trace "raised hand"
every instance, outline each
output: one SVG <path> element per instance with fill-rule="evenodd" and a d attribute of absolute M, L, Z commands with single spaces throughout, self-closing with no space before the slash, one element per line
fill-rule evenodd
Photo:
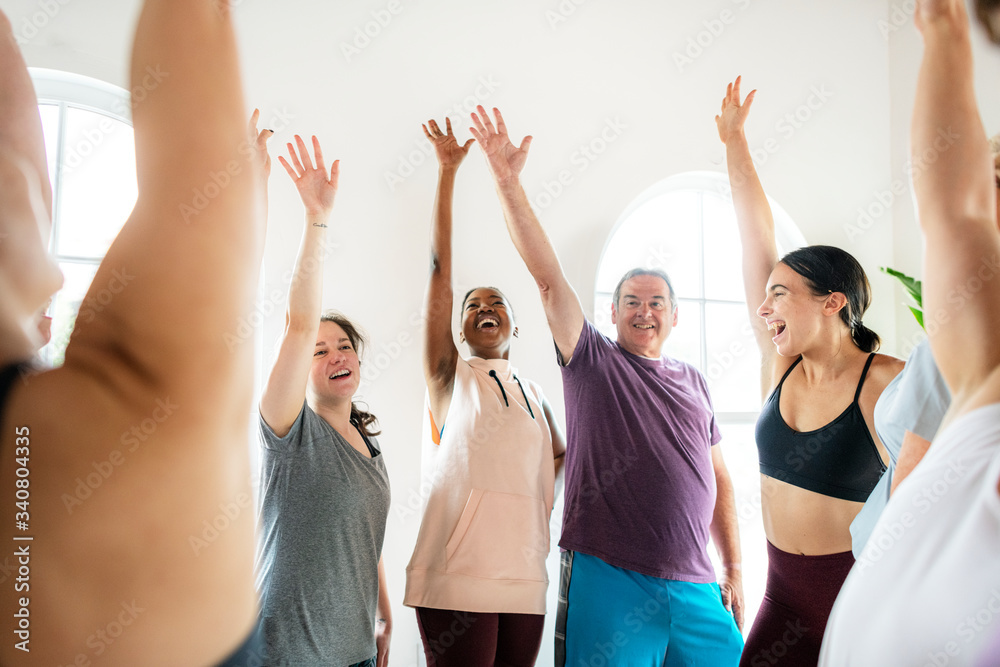
<path fill-rule="evenodd" d="M 741 78 L 739 75 L 733 83 L 728 84 L 726 94 L 722 101 L 721 112 L 715 118 L 720 138 L 723 143 L 727 143 L 730 139 L 742 133 L 752 103 L 755 96 L 756 90 L 751 91 L 746 97 L 741 104 L 740 99 L 740 90 Z"/>
<path fill-rule="evenodd" d="M 299 135 L 294 135 L 299 155 L 291 142 L 287 144 L 291 165 L 283 156 L 279 156 L 279 160 L 295 184 L 308 215 L 329 215 L 332 210 L 339 180 L 339 160 L 334 161 L 327 176 L 326 169 L 320 144 L 317 138 L 313 135 L 312 140 L 315 157 L 315 166 L 314 166 L 304 141 Z"/>
<path fill-rule="evenodd" d="M 496 121 L 495 128 L 484 107 L 480 105 L 472 116 L 473 126 L 470 130 L 481 148 L 495 181 L 498 186 L 516 182 L 526 160 L 532 137 L 525 136 L 519 147 L 515 147 L 509 139 L 505 123 L 498 109 L 493 109 Z"/>
<path fill-rule="evenodd" d="M 453 133 L 450 119 L 446 118 L 446 134 L 441 131 L 436 121 L 432 119 L 422 126 L 425 135 L 431 142 L 434 147 L 439 164 L 441 168 L 457 168 L 466 156 L 471 145 L 476 140 L 470 139 L 463 145 L 459 145 Z"/>
<path fill-rule="evenodd" d="M 257 125 L 260 114 L 259 109 L 254 109 L 249 123 L 248 142 L 253 150 L 254 160 L 262 180 L 266 183 L 269 177 L 271 169 L 271 159 L 267 149 L 267 142 L 274 134 L 273 130 L 268 129 L 258 130 Z"/>

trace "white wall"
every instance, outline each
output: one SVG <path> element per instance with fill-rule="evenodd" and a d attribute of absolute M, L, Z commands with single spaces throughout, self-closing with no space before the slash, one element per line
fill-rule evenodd
<path fill-rule="evenodd" d="M 883 224 L 893 229 L 892 252 L 895 259 L 895 267 L 911 275 L 922 276 L 922 241 L 917 222 L 910 179 L 905 176 L 911 169 L 919 173 L 919 162 L 911 161 L 909 153 L 909 135 L 919 66 L 922 52 L 922 43 L 918 32 L 909 27 L 890 33 L 890 91 L 892 104 L 890 109 L 891 173 L 884 176 L 881 189 L 887 189 L 893 181 L 905 186 L 905 192 L 893 201 L 891 214 Z M 1000 50 L 990 45 L 978 26 L 972 31 L 976 74 L 976 88 L 980 111 L 987 134 L 991 136 L 1000 132 L 1000 95 L 996 86 L 997 74 L 1000 69 Z M 897 316 L 899 324 L 897 353 L 904 357 L 923 337 L 923 333 L 905 307 L 901 289 L 897 288 L 896 295 Z"/>
<path fill-rule="evenodd" d="M 343 160 L 334 234 L 343 245 L 327 266 L 324 302 L 358 319 L 373 336 L 364 395 L 384 426 L 383 444 L 393 484 L 394 510 L 390 513 L 385 554 L 395 608 L 394 665 L 415 664 L 418 641 L 411 611 L 400 606 L 406 565 L 418 525 L 418 514 L 404 511 L 419 486 L 419 433 L 422 403 L 419 314 L 428 264 L 428 229 L 436 171 L 421 146 L 420 122 L 451 113 L 460 139 L 468 138 L 467 113 L 453 109 L 477 101 L 503 109 L 515 141 L 530 132 L 535 138 L 523 180 L 571 280 L 589 309 L 598 259 L 610 227 L 634 196 L 666 176 L 689 170 L 723 170 L 723 152 L 713 121 L 728 81 L 743 73 L 746 91 L 760 89 L 747 129 L 765 187 L 796 220 L 809 243 L 838 244 L 856 255 L 871 275 L 876 305 L 865 322 L 883 335 L 890 353 L 906 346 L 915 329 L 896 289 L 876 268 L 885 264 L 919 274 L 919 250 L 908 190 L 862 230 L 857 218 L 902 176 L 920 44 L 907 9 L 912 0 L 843 0 L 833 4 L 791 0 L 711 0 L 700 2 L 637 0 L 513 0 L 491 4 L 449 0 L 380 0 L 329 2 L 242 0 L 237 7 L 248 105 L 260 106 L 266 124 L 273 126 L 272 155 L 295 133 L 319 135 L 328 157 Z M 495 284 L 507 291 L 517 311 L 521 333 L 511 359 L 562 407 L 560 380 L 536 291 L 509 241 L 485 166 L 474 148 L 459 176 L 455 208 L 456 285 Z M 69 70 L 126 86 L 126 61 L 138 0 L 0 0 L 19 33 L 30 38 L 24 48 L 29 65 Z M 291 266 L 301 230 L 300 202 L 279 164 L 274 166 L 265 267 L 268 291 L 286 289 L 280 277 Z M 984 116 L 1000 115 L 1000 98 L 995 89 L 998 55 L 977 53 Z M 343 47 L 373 23 L 373 13 L 392 18 L 360 52 L 345 56 Z M 611 122 L 618 127 L 616 139 L 591 161 L 580 152 Z M 280 311 L 264 324 L 264 368 L 282 324 Z M 557 197 L 537 199 L 564 169 L 573 180 Z M 408 163 L 414 170 L 391 188 L 386 177 Z M 552 660 L 549 641 L 543 646 L 542 665 Z"/>

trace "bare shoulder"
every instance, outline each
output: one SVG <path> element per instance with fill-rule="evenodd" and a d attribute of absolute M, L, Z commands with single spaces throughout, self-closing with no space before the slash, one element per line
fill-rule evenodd
<path fill-rule="evenodd" d="M 230 440 L 243 440 L 240 428 L 233 428 L 233 422 L 242 427 L 245 416 L 238 422 L 229 418 L 238 412 L 222 400 L 204 403 L 183 391 L 176 393 L 163 386 L 146 383 L 127 373 L 110 381 L 93 372 L 63 367 L 22 378 L 12 390 L 4 415 L 5 425 L 30 427 L 39 451 L 39 465 L 52 466 L 31 483 L 38 488 L 61 486 L 65 474 L 73 482 L 76 465 L 90 466 L 94 461 L 123 458 L 139 459 L 138 452 L 156 459 L 173 459 L 176 466 L 181 452 L 201 452 L 203 456 L 232 447 Z"/>
<path fill-rule="evenodd" d="M 883 388 L 902 371 L 905 365 L 905 361 L 890 355 L 880 353 L 875 355 L 869 370 L 868 376 L 874 384 Z"/>
<path fill-rule="evenodd" d="M 861 404 L 873 407 L 876 402 L 886 387 L 903 369 L 905 365 L 904 361 L 890 355 L 882 354 L 876 354 L 865 378 L 861 396 Z"/>
<path fill-rule="evenodd" d="M 217 420 L 205 418 L 209 409 L 185 397 L 144 388 L 130 393 L 88 374 L 62 368 L 17 380 L 3 413 L 4 430 L 20 437 L 0 460 L 0 489 L 8 489 L 12 498 L 20 467 L 28 469 L 30 502 L 19 508 L 11 501 L 0 507 L 0 521 L 6 527 L 0 534 L 11 543 L 16 519 L 26 518 L 37 544 L 45 544 L 47 558 L 38 560 L 31 585 L 32 601 L 40 612 L 36 621 L 39 634 L 84 636 L 118 612 L 112 607 L 122 600 L 159 600 L 148 605 L 148 619 L 179 627 L 189 610 L 171 595 L 181 588 L 177 574 L 183 571 L 184 587 L 199 588 L 207 601 L 233 595 L 232 578 L 244 572 L 232 566 L 252 550 L 253 526 L 249 465 L 246 460 L 247 420 L 225 420 L 229 428 L 220 428 Z M 203 554 L 191 536 L 201 536 L 199 522 L 213 518 L 213 508 L 236 507 L 227 531 Z M 0 594 L 0 612 L 11 613 L 12 597 Z M 174 573 L 155 577 L 123 577 L 121 573 Z M 131 634 L 139 644 L 150 635 L 142 631 Z"/>

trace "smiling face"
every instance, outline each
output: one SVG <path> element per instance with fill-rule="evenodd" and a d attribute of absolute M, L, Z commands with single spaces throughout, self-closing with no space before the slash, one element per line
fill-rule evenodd
<path fill-rule="evenodd" d="M 781 356 L 794 356 L 802 353 L 826 326 L 838 326 L 839 317 L 825 317 L 824 302 L 842 297 L 815 295 L 802 276 L 780 261 L 769 276 L 765 300 L 757 310 L 758 316 L 764 318 L 773 336 L 772 340 Z M 831 310 L 832 314 L 836 315 L 837 310 Z"/>
<path fill-rule="evenodd" d="M 360 384 L 360 363 L 357 351 L 343 328 L 335 322 L 323 321 L 320 325 L 314 352 L 309 378 L 308 392 L 311 398 L 327 401 L 337 402 L 345 399 L 349 401 L 357 391 Z"/>
<path fill-rule="evenodd" d="M 663 345 L 673 328 L 677 323 L 677 310 L 672 301 L 672 296 L 666 281 L 656 275 L 639 275 L 628 279 L 622 284 L 618 303 L 612 305 L 612 322 L 617 326 L 618 342 L 626 351 L 636 355 L 651 358 L 660 358 Z"/>
<path fill-rule="evenodd" d="M 511 338 L 516 332 L 510 310 L 502 293 L 492 288 L 477 288 L 470 293 L 463 304 L 461 332 L 473 355 L 482 358 L 508 358 Z"/>

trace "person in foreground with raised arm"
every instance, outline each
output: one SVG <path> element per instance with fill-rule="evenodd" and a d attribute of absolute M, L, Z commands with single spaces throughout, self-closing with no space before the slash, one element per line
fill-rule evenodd
<path fill-rule="evenodd" d="M 861 322 L 870 302 L 870 287 L 862 266 L 848 253 L 832 246 L 806 246 L 778 258 L 772 213 L 751 158 L 744 127 L 756 90 L 740 101 L 740 77 L 728 86 L 716 124 L 724 146 L 742 250 L 744 285 L 751 324 L 762 355 L 762 394 L 767 397 L 755 429 L 760 462 L 762 511 L 768 551 L 768 573 L 764 599 L 752 626 L 740 665 L 754 665 L 771 657 L 776 642 L 786 650 L 780 659 L 788 665 L 813 664 L 818 656 L 826 620 L 841 585 L 854 562 L 849 526 L 885 471 L 885 455 L 874 431 L 872 412 L 879 395 L 904 364 L 891 356 L 876 354 L 880 338 Z"/>
<path fill-rule="evenodd" d="M 101 290 L 120 268 L 134 277 L 90 322 L 77 322 L 61 368 L 38 373 L 23 365 L 39 344 L 37 313 L 60 285 L 60 274 L 45 249 L 51 206 L 37 102 L 6 16 L 0 15 L 0 356 L 0 524 L 22 582 L 8 577 L 0 594 L 0 663 L 7 665 L 102 664 L 154 666 L 244 664 L 258 652 L 257 609 L 252 563 L 255 521 L 251 511 L 238 514 L 207 548 L 196 552 L 189 543 L 220 511 L 251 495 L 246 419 L 252 401 L 253 345 L 229 351 L 224 335 L 252 308 L 263 243 L 264 221 L 259 192 L 267 132 L 249 137 L 229 3 L 212 0 L 147 0 L 142 7 L 132 52 L 131 74 L 133 85 L 155 66 L 165 77 L 133 108 L 138 186 L 136 206 L 97 271 L 90 292 Z M 189 204 L 219 170 L 229 172 L 229 184 L 199 210 Z M 73 489 L 96 470 L 101 484 L 81 500 Z M 124 630 L 111 637 L 111 624 Z"/>
<path fill-rule="evenodd" d="M 874 415 L 875 427 L 891 458 L 888 469 L 851 525 L 854 555 L 858 558 L 890 496 L 925 456 L 949 408 L 951 399 L 948 387 L 933 357 L 929 339 L 924 338 L 912 351 L 903 370 L 889 383 L 876 404 Z M 990 146 L 998 187 L 1000 187 L 1000 134 L 990 138 Z"/>
<path fill-rule="evenodd" d="M 538 385 L 519 376 L 508 360 L 512 339 L 518 335 L 510 303 L 498 289 L 483 286 L 469 291 L 462 302 L 460 339 L 473 355 L 463 360 L 454 342 L 450 314 L 453 304 L 451 261 L 452 203 L 456 173 L 473 140 L 458 145 L 448 119 L 444 133 L 432 119 L 423 130 L 434 147 L 440 165 L 433 226 L 424 361 L 431 439 L 436 450 L 431 486 L 412 559 L 407 569 L 405 605 L 414 607 L 428 665 L 435 667 L 534 666 L 541 645 L 548 579 L 544 562 L 549 552 L 549 519 L 554 501 L 554 483 L 565 454 L 564 440 L 548 402 Z M 460 617 L 467 630 L 456 634 L 451 626 Z"/>
<path fill-rule="evenodd" d="M 929 165 L 914 183 L 919 221 L 925 237 L 923 304 L 931 350 L 953 398 L 949 411 L 926 455 L 890 499 L 866 547 L 844 585 L 831 614 L 820 663 L 826 667 L 898 664 L 998 665 L 996 640 L 1000 632 L 1000 457 L 1000 231 L 998 227 L 998 179 L 975 99 L 970 31 L 964 0 L 919 0 L 914 17 L 924 41 L 911 134 L 911 154 Z M 937 141 L 944 130 L 957 137 L 955 144 L 942 150 Z M 876 623 L 870 613 L 876 606 L 879 611 Z"/>
<path fill-rule="evenodd" d="M 339 159 L 327 172 L 319 141 L 312 137 L 315 166 L 304 141 L 296 135 L 296 146 L 288 143 L 289 160 L 278 158 L 297 188 L 306 212 L 302 240 L 289 287 L 285 330 L 260 402 L 259 434 L 263 449 L 260 500 L 260 531 L 257 559 L 258 585 L 266 647 L 265 665 L 350 665 L 354 667 L 383 667 L 387 664 L 392 621 L 381 554 L 390 499 L 389 478 L 376 438 L 376 418 L 352 400 L 361 382 L 360 357 L 364 340 L 355 325 L 337 312 L 322 313 L 323 266 L 328 251 L 326 237 L 339 179 Z"/>
<path fill-rule="evenodd" d="M 662 355 L 663 345 L 677 321 L 676 297 L 665 272 L 638 268 L 624 275 L 615 292 L 611 315 L 619 334 L 616 342 L 602 335 L 586 319 L 578 297 L 564 275 L 555 252 L 531 208 L 519 179 L 532 137 L 526 137 L 518 148 L 510 142 L 501 113 L 494 108 L 495 124 L 480 106 L 472 129 L 492 174 L 511 238 L 539 288 L 563 376 L 567 418 L 567 451 L 562 565 L 556 633 L 556 665 L 577 665 L 600 659 L 612 664 L 737 665 L 743 642 L 740 634 L 743 606 L 739 539 L 732 484 L 718 445 L 720 439 L 704 377 L 694 367 Z M 711 533 L 726 569 L 718 584 L 706 549 Z"/>

